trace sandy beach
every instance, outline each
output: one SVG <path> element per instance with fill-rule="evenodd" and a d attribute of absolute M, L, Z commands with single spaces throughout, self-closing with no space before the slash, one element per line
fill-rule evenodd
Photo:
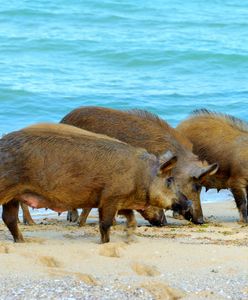
<path fill-rule="evenodd" d="M 207 299 L 248 299 L 248 226 L 237 223 L 238 213 L 233 201 L 203 204 L 204 214 L 207 218 L 208 222 L 200 227 L 185 221 L 176 220 L 171 217 L 171 212 L 167 212 L 169 225 L 163 228 L 150 227 L 148 223 L 136 214 L 139 223 L 134 242 L 127 243 L 124 228 L 124 219 L 118 217 L 118 224 L 111 229 L 111 243 L 102 245 L 99 243 L 98 218 L 90 216 L 85 227 L 80 228 L 75 224 L 71 224 L 66 221 L 66 213 L 57 218 L 44 218 L 36 220 L 38 225 L 30 226 L 19 225 L 26 239 L 26 243 L 20 244 L 13 243 L 11 236 L 4 224 L 0 222 L 0 255 L 1 259 L 0 278 L 0 299 Z"/>

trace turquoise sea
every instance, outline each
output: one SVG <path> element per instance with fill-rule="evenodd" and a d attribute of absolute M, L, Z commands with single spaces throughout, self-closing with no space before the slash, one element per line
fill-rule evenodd
<path fill-rule="evenodd" d="M 248 2 L 233 0 L 210 0 L 168 1 L 156 0 L 152 1 L 110 0 L 59 0 L 10 0 L 0 2 L 0 135 L 36 122 L 47 121 L 58 121 L 73 108 L 84 105 L 99 105 L 121 109 L 142 108 L 155 112 L 174 126 L 194 109 L 203 107 L 231 114 L 248 121 Z"/>

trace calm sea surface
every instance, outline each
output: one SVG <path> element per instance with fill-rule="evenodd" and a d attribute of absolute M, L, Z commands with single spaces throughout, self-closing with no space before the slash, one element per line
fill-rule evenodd
<path fill-rule="evenodd" d="M 106 1 L 86 0 L 82 1 L 10 0 L 0 2 L 0 135 L 36 122 L 47 121 L 58 121 L 73 108 L 84 105 L 99 105 L 121 109 L 142 108 L 155 112 L 174 126 L 194 109 L 203 107 L 231 114 L 248 121 L 248 2 L 232 0 L 220 1 L 209 0 L 169 1 L 158 0 L 150 1 Z"/>

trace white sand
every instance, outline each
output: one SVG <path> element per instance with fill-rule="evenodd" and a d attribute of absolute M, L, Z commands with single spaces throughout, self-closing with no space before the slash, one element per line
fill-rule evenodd
<path fill-rule="evenodd" d="M 181 299 L 248 299 L 248 227 L 237 223 L 238 213 L 233 202 L 226 202 L 203 204 L 204 214 L 210 222 L 201 226 L 194 225 L 168 217 L 169 226 L 161 228 L 150 227 L 140 216 L 137 221 L 144 226 L 138 228 L 136 236 L 137 241 L 130 244 L 125 242 L 123 219 L 119 219 L 120 224 L 114 227 L 111 232 L 111 243 L 103 245 L 99 244 L 100 237 L 98 229 L 98 219 L 94 217 L 89 218 L 88 223 L 85 227 L 79 228 L 74 224 L 69 224 L 65 219 L 65 215 L 57 219 L 37 220 L 40 224 L 29 226 L 19 225 L 27 242 L 23 244 L 14 244 L 10 234 L 4 225 L 0 223 L 0 291 L 0 299 Z"/>

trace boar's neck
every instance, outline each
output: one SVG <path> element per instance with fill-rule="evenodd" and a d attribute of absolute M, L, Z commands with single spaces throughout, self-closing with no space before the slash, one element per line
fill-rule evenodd
<path fill-rule="evenodd" d="M 218 144 L 214 147 L 210 147 L 204 143 L 194 143 L 193 151 L 197 154 L 200 160 L 206 161 L 210 164 L 218 162 L 219 168 L 216 174 L 204 178 L 202 185 L 209 189 L 214 188 L 219 189 L 223 189 L 230 188 L 229 182 L 233 175 L 232 172 L 232 157 L 235 155 L 234 152 L 230 152 L 230 149 L 225 149 L 225 152 L 223 152 L 223 147 Z M 237 165 L 235 162 L 235 168 Z M 228 159 L 225 158 L 228 157 Z"/>
<path fill-rule="evenodd" d="M 159 164 L 158 159 L 153 155 L 151 155 L 146 152 L 140 156 L 140 162 L 141 160 L 139 171 L 140 175 L 137 179 L 137 185 L 136 190 L 137 192 L 136 199 L 140 198 L 140 200 L 145 201 L 147 207 L 150 203 L 150 187 L 154 179 L 156 178 L 158 170 Z"/>
<path fill-rule="evenodd" d="M 142 147 L 143 147 L 149 152 L 154 154 L 158 156 L 169 150 L 174 154 L 178 156 L 187 156 L 191 154 L 192 154 L 192 145 L 189 141 L 188 139 L 184 138 L 175 130 L 168 125 L 167 131 L 166 131 L 162 128 L 154 128 L 154 132 L 148 133 L 147 132 L 147 136 L 142 142 Z"/>

